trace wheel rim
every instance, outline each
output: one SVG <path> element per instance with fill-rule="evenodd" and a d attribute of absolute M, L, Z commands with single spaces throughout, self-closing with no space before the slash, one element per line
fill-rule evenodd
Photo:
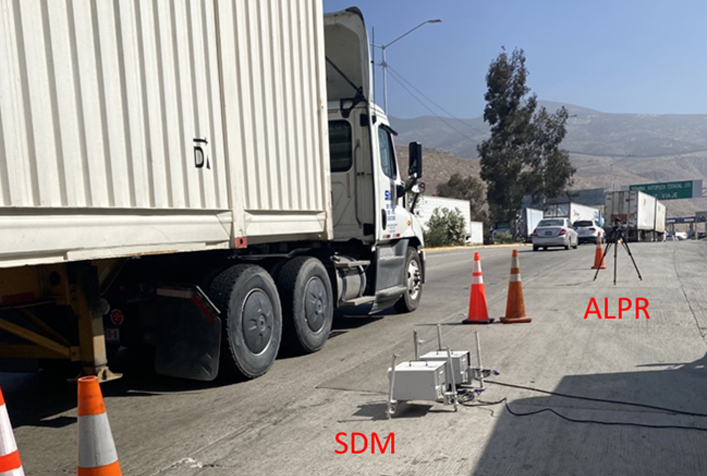
<path fill-rule="evenodd" d="M 305 319 L 309 328 L 314 332 L 318 332 L 324 327 L 329 310 L 329 304 L 325 286 L 319 277 L 312 277 L 308 282 L 305 288 Z"/>
<path fill-rule="evenodd" d="M 260 354 L 267 348 L 272 336 L 275 318 L 272 304 L 268 295 L 261 289 L 253 289 L 247 296 L 244 301 L 243 308 L 243 331 L 244 341 L 248 350 L 254 354 Z"/>
<path fill-rule="evenodd" d="M 408 293 L 411 300 L 415 300 L 419 294 L 421 283 L 419 266 L 415 260 L 411 260 L 408 266 L 407 273 L 407 283 Z"/>

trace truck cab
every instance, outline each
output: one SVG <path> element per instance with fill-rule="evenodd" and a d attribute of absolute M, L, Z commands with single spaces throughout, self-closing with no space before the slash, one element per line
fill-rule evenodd
<path fill-rule="evenodd" d="M 394 138 L 397 134 L 391 126 L 384 111 L 372 102 L 372 76 L 367 35 L 361 12 L 355 8 L 325 15 L 325 41 L 326 49 L 330 160 L 334 232 L 334 241 L 344 247 L 358 245 L 363 249 L 372 249 L 371 261 L 375 266 L 367 274 L 372 287 L 366 294 L 375 296 L 374 311 L 400 303 L 398 307 L 404 310 L 412 310 L 416 307 L 424 274 L 423 229 L 413 210 L 421 184 L 416 183 L 422 172 L 421 146 L 412 142 L 407 184 L 403 179 L 395 151 Z M 400 297 L 406 287 L 406 296 Z"/>

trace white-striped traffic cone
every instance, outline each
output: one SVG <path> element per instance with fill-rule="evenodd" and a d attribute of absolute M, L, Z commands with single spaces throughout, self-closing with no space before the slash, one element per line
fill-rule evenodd
<path fill-rule="evenodd" d="M 121 476 L 121 472 L 117 454 L 109 424 L 102 395 L 97 377 L 93 376 L 79 378 L 78 383 L 78 457 L 77 472 L 78 476 Z"/>
<path fill-rule="evenodd" d="M 9 417 L 1 389 L 0 391 L 0 476 L 24 476 L 24 473 Z"/>

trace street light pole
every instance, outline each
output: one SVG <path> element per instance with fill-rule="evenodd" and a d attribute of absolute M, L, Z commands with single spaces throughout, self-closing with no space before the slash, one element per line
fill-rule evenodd
<path fill-rule="evenodd" d="M 421 23 L 413 28 L 404 33 L 388 43 L 383 45 L 372 45 L 381 49 L 382 53 L 382 59 L 380 65 L 383 69 L 383 76 L 384 98 L 384 110 L 387 114 L 388 110 L 387 89 L 387 71 L 388 65 L 386 61 L 386 49 L 393 44 L 399 40 L 425 25 L 429 23 L 441 23 L 441 19 L 431 19 Z"/>

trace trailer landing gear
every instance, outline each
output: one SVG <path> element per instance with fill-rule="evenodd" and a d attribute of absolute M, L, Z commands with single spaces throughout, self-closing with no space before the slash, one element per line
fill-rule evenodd
<path fill-rule="evenodd" d="M 67 266 L 67 270 L 69 285 L 69 299 L 71 308 L 78 318 L 80 360 L 82 369 L 77 379 L 82 376 L 97 376 L 100 382 L 110 381 L 120 378 L 122 374 L 112 373 L 108 367 L 103 324 L 103 310 L 101 310 L 98 280 L 96 268 L 86 263 L 76 263 Z"/>

